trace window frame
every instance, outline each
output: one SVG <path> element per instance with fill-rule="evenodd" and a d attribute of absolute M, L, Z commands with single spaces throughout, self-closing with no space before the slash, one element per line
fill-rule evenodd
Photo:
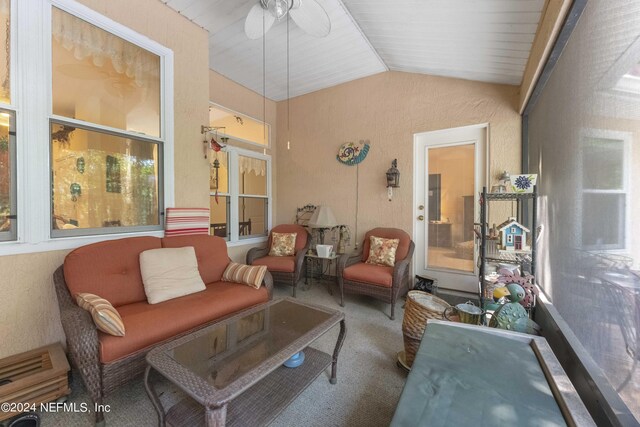
<path fill-rule="evenodd" d="M 629 231 L 631 226 L 630 213 L 630 150 L 632 139 L 632 134 L 622 131 L 589 128 L 582 131 L 580 137 L 581 143 L 585 143 L 588 139 L 601 139 L 615 141 L 621 141 L 623 146 L 623 159 L 622 164 L 623 170 L 622 189 L 593 189 L 585 188 L 582 179 L 580 185 L 581 192 L 583 196 L 579 205 L 579 217 L 582 221 L 584 209 L 584 194 L 624 194 L 624 231 L 618 234 L 623 237 L 623 242 L 619 244 L 587 245 L 582 245 L 582 249 L 593 252 L 602 252 L 623 254 L 627 252 L 627 248 L 630 241 Z M 579 176 L 583 177 L 584 165 L 584 159 L 581 154 L 579 165 Z M 580 242 L 582 242 L 582 226 L 578 227 L 580 234 Z"/>
<path fill-rule="evenodd" d="M 227 240 L 229 247 L 246 245 L 264 242 L 268 240 L 268 233 L 272 226 L 272 160 L 271 155 L 261 153 L 237 147 L 228 146 L 222 151 L 228 153 L 229 159 L 229 184 L 228 188 L 229 192 L 223 195 L 229 199 L 227 207 L 228 211 L 227 222 L 228 235 Z M 239 236 L 239 201 L 240 197 L 252 197 L 265 199 L 267 204 L 266 211 L 266 235 L 261 235 Z M 267 183 L 266 196 L 261 196 L 240 194 L 240 171 L 239 156 L 250 157 L 266 161 L 266 179 Z M 210 197 L 214 196 L 216 192 L 210 191 Z M 223 193 L 218 193 L 220 197 Z"/>
<path fill-rule="evenodd" d="M 21 55 L 12 55 L 11 73 L 15 77 L 11 86 L 12 106 L 0 105 L 16 112 L 16 141 L 29 141 L 29 144 L 16 144 L 16 168 L 17 214 L 16 241 L 0 241 L 0 256 L 5 255 L 71 249 L 95 242 L 133 236 L 151 236 L 162 237 L 164 233 L 164 209 L 174 206 L 174 55 L 172 50 L 74 0 L 11 1 L 12 13 L 12 37 L 11 48 L 13 52 L 19 51 Z M 160 137 L 164 142 L 161 165 L 163 189 L 158 197 L 164 200 L 158 230 L 138 231 L 123 227 L 113 232 L 78 236 L 52 237 L 51 208 L 50 121 L 53 117 L 74 125 L 84 124 L 71 119 L 57 117 L 52 115 L 52 50 L 51 46 L 52 30 L 52 7 L 56 7 L 105 30 L 159 56 L 161 69 L 160 88 Z M 113 130 L 120 134 L 122 130 L 95 126 L 98 130 Z M 136 140 L 141 135 L 135 134 Z"/>

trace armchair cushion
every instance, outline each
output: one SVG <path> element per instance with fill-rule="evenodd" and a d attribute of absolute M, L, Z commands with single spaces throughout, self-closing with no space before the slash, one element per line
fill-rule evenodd
<path fill-rule="evenodd" d="M 139 302 L 119 307 L 119 311 L 126 329 L 126 335 L 122 337 L 117 337 L 99 332 L 100 349 L 100 359 L 102 363 L 108 363 L 129 355 L 137 351 L 158 343 L 199 326 L 264 302 L 269 301 L 268 289 L 264 286 L 257 290 L 251 287 L 236 283 L 219 281 L 207 285 L 204 291 L 166 301 L 160 304 L 151 305 L 146 302 Z"/>
<path fill-rule="evenodd" d="M 373 236 L 389 239 L 399 239 L 399 243 L 395 255 L 395 262 L 405 259 L 408 255 L 411 243 L 411 238 L 409 234 L 402 230 L 394 228 L 376 228 L 366 232 L 363 244 L 362 261 L 365 262 L 369 256 L 370 246 L 370 237 Z"/>
<path fill-rule="evenodd" d="M 272 242 L 272 237 L 273 233 L 296 233 L 295 251 L 297 252 L 305 247 L 307 243 L 307 237 L 308 233 L 306 229 L 300 225 L 296 224 L 282 224 L 275 227 L 271 230 L 267 247 L 271 248 Z"/>
<path fill-rule="evenodd" d="M 393 267 L 380 265 L 370 264 L 359 262 L 344 269 L 343 274 L 343 279 L 386 287 L 392 287 L 393 277 Z"/>
<path fill-rule="evenodd" d="M 297 233 L 285 233 L 271 232 L 271 244 L 269 254 L 269 256 L 294 256 L 296 251 L 295 246 Z"/>
<path fill-rule="evenodd" d="M 267 256 L 254 260 L 252 265 L 262 265 L 266 266 L 269 271 L 288 272 L 295 272 L 295 257 L 291 256 L 283 257 L 285 256 Z"/>
<path fill-rule="evenodd" d="M 366 261 L 367 264 L 385 265 L 392 267 L 395 265 L 395 260 L 397 248 L 399 244 L 399 239 L 387 239 L 380 237 L 370 236 L 370 246 L 369 255 Z"/>

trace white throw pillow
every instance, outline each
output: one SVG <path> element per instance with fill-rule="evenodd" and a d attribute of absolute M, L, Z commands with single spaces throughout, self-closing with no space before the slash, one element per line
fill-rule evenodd
<path fill-rule="evenodd" d="M 147 250 L 140 254 L 140 268 L 146 296 L 149 304 L 153 304 L 205 290 L 205 285 L 199 273 L 195 251 L 194 247 L 184 247 L 182 248 L 167 248 Z"/>

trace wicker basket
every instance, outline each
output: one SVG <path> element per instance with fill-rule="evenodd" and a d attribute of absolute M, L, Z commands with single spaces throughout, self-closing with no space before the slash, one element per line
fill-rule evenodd
<path fill-rule="evenodd" d="M 407 296 L 402 328 L 403 334 L 406 362 L 409 367 L 412 365 L 426 326 L 427 319 L 442 319 L 444 310 L 450 305 L 443 300 L 426 292 L 418 291 L 409 291 Z"/>

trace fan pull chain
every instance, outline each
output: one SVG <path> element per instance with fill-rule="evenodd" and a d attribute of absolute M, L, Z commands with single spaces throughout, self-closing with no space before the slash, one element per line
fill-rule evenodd
<path fill-rule="evenodd" d="M 287 35 L 286 47 L 287 51 L 287 135 L 288 139 L 287 144 L 287 150 L 290 150 L 290 50 L 289 46 L 290 38 L 290 14 L 287 14 L 287 29 L 286 27 Z"/>

